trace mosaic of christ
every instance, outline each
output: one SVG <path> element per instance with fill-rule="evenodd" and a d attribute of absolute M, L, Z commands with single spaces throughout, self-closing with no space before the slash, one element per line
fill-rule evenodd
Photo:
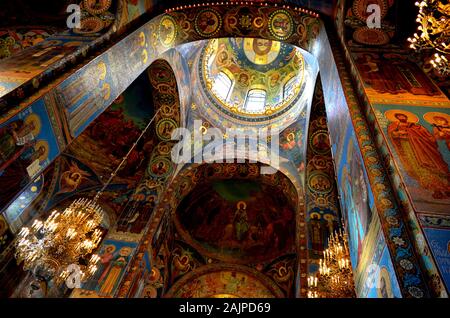
<path fill-rule="evenodd" d="M 239 263 L 256 262 L 276 257 L 291 250 L 293 245 L 295 232 L 295 225 L 294 210 L 280 189 L 274 186 L 247 180 L 223 180 L 219 181 L 213 181 L 197 186 L 181 203 L 177 211 L 177 227 L 182 236 L 201 252 L 211 257 Z"/>

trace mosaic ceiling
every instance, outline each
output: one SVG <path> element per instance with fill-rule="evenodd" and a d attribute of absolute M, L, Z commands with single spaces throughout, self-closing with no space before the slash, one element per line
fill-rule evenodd
<path fill-rule="evenodd" d="M 283 130 L 301 117 L 305 117 L 307 106 L 310 101 L 314 87 L 315 78 L 318 70 L 313 57 L 307 52 L 290 45 L 279 42 L 254 38 L 221 38 L 219 39 L 198 41 L 175 47 L 186 62 L 184 72 L 188 72 L 190 77 L 189 88 L 191 92 L 190 108 L 186 117 L 186 127 L 192 126 L 194 119 L 201 119 L 208 122 L 206 128 L 215 127 L 224 131 L 228 128 L 238 128 L 253 129 L 262 128 Z M 263 95 L 258 103 L 250 102 L 255 92 Z"/>
<path fill-rule="evenodd" d="M 200 252 L 214 258 L 234 263 L 253 263 L 270 260 L 293 250 L 295 227 L 295 207 L 290 204 L 289 200 L 278 185 L 282 183 L 294 188 L 284 175 L 278 173 L 277 177 L 280 181 L 275 185 L 268 182 L 264 179 L 243 179 L 211 180 L 197 185 L 182 201 L 177 210 L 176 226 L 180 234 Z M 294 193 L 294 189 L 289 190 Z"/>
<path fill-rule="evenodd" d="M 208 97 L 222 108 L 243 116 L 265 116 L 275 114 L 295 103 L 304 79 L 304 60 L 301 52 L 292 46 L 276 41 L 253 38 L 212 39 L 204 49 L 201 56 L 202 79 L 206 84 Z M 253 98 L 255 93 L 259 93 L 258 98 Z"/>

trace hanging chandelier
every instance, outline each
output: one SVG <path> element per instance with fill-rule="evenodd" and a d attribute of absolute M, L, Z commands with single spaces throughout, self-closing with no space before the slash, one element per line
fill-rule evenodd
<path fill-rule="evenodd" d="M 351 298 L 355 297 L 352 268 L 351 267 L 347 234 L 341 230 L 330 235 L 328 242 L 328 248 L 323 253 L 323 257 L 319 262 L 319 271 L 317 275 L 312 275 L 308 277 L 308 298 Z"/>
<path fill-rule="evenodd" d="M 103 192 L 126 162 L 129 156 L 148 129 L 157 115 L 159 110 L 150 121 L 124 157 L 118 166 L 111 174 L 107 181 L 93 199 L 81 198 L 74 201 L 62 211 L 54 210 L 45 221 L 35 220 L 31 227 L 23 227 L 16 238 L 15 245 L 16 250 L 15 255 L 18 263 L 24 262 L 24 270 L 31 271 L 34 275 L 47 281 L 52 280 L 57 286 L 66 281 L 73 271 L 72 265 L 76 265 L 79 270 L 80 283 L 86 281 L 95 274 L 100 257 L 93 253 L 101 241 L 104 233 L 100 226 L 105 212 L 97 202 Z"/>
<path fill-rule="evenodd" d="M 19 263 L 23 261 L 25 270 L 31 271 L 36 275 L 46 279 L 53 278 L 55 283 L 59 284 L 67 279 L 70 273 L 67 267 L 71 264 L 77 264 L 80 268 L 80 281 L 83 281 L 95 273 L 99 256 L 92 253 L 102 239 L 102 231 L 99 227 L 103 218 L 103 209 L 94 201 L 83 198 L 73 201 L 68 208 L 61 212 L 54 210 L 46 221 L 35 220 L 31 228 L 25 227 L 19 232 L 16 244 L 16 258 Z"/>
<path fill-rule="evenodd" d="M 432 54 L 431 64 L 441 75 L 446 76 L 450 75 L 450 65 L 449 61 L 450 57 L 450 4 L 445 4 L 438 0 L 424 0 L 414 4 L 419 7 L 419 12 L 416 21 L 418 24 L 418 33 L 415 33 L 413 37 L 408 38 L 411 48 L 419 52 L 424 51 L 430 51 Z"/>

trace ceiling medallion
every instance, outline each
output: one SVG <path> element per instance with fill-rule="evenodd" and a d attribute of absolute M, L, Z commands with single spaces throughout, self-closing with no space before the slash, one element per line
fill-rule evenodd
<path fill-rule="evenodd" d="M 326 194 L 330 193 L 333 187 L 333 186 L 332 182 L 330 178 L 326 173 L 319 171 L 317 172 L 313 172 L 308 179 L 308 187 L 312 192 L 316 192 L 322 194 Z"/>
<path fill-rule="evenodd" d="M 81 20 L 81 27 L 79 28 L 75 28 L 74 27 L 73 32 L 79 34 L 91 34 L 100 32 L 105 26 L 105 24 L 102 19 L 93 16 Z"/>
<path fill-rule="evenodd" d="M 252 24 L 252 17 L 249 15 L 242 15 L 239 20 L 240 24 L 241 27 L 247 30 L 251 28 Z"/>
<path fill-rule="evenodd" d="M 194 22 L 197 33 L 203 37 L 210 37 L 218 33 L 222 25 L 222 19 L 220 15 L 216 10 L 208 8 L 201 11 L 196 17 Z"/>
<path fill-rule="evenodd" d="M 174 129 L 175 129 L 179 126 L 178 125 L 175 120 L 174 120 L 170 118 L 165 118 L 157 122 L 156 129 L 156 133 L 159 139 L 163 141 L 170 141 L 171 139 L 171 135 Z"/>
<path fill-rule="evenodd" d="M 176 39 L 177 35 L 177 24 L 175 20 L 172 16 L 168 15 L 164 15 L 166 16 L 163 16 L 160 22 L 158 30 L 159 32 L 159 36 L 161 44 L 165 47 L 172 47 Z"/>
<path fill-rule="evenodd" d="M 388 43 L 389 43 L 390 39 L 389 35 L 384 31 L 380 29 L 368 28 L 369 27 L 364 27 L 356 30 L 353 34 L 353 36 L 354 40 L 362 44 L 371 45 L 384 45 Z"/>
<path fill-rule="evenodd" d="M 253 23 L 254 27 L 259 29 L 260 28 L 264 25 L 264 19 L 261 17 L 256 17 L 253 21 Z"/>
<path fill-rule="evenodd" d="M 276 39 L 281 40 L 285 40 L 289 38 L 292 34 L 294 30 L 294 25 L 293 20 L 291 16 L 288 11 L 280 9 L 282 10 L 277 10 L 272 13 L 269 18 L 269 31 Z"/>
<path fill-rule="evenodd" d="M 88 12 L 91 14 L 95 15 L 100 14 L 105 12 L 110 8 L 112 3 L 111 0 L 84 0 L 83 3 L 83 8 Z"/>
<path fill-rule="evenodd" d="M 147 169 L 148 173 L 152 176 L 158 178 L 163 178 L 167 177 L 171 173 L 173 169 L 172 166 L 172 162 L 167 157 L 163 156 L 160 156 L 153 159 Z"/>

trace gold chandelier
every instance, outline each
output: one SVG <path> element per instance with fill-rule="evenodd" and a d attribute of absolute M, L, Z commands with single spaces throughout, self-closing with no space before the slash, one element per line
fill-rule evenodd
<path fill-rule="evenodd" d="M 67 279 L 70 274 L 68 266 L 76 263 L 80 269 L 80 281 L 84 281 L 96 272 L 99 256 L 92 253 L 102 239 L 102 231 L 99 227 L 103 218 L 103 210 L 95 201 L 86 199 L 78 199 L 62 212 L 54 210 L 45 222 L 36 219 L 30 228 L 24 226 L 19 233 L 16 243 L 16 258 L 19 263 L 23 261 L 25 270 L 30 270 L 36 275 L 46 278 L 54 278 L 54 283 L 59 284 Z"/>
<path fill-rule="evenodd" d="M 352 269 L 351 266 L 347 234 L 342 231 L 340 231 L 330 235 L 328 242 L 328 248 L 323 253 L 323 257 L 319 262 L 319 271 L 317 275 L 312 275 L 308 277 L 308 298 L 351 298 L 355 297 Z"/>
<path fill-rule="evenodd" d="M 430 62 L 439 73 L 445 76 L 450 75 L 450 66 L 449 62 L 450 56 L 450 4 L 444 4 L 439 0 L 424 0 L 414 4 L 419 7 L 419 12 L 416 21 L 419 24 L 418 29 L 419 34 L 415 33 L 413 37 L 408 39 L 411 48 L 418 51 L 428 50 L 434 53 Z"/>
<path fill-rule="evenodd" d="M 35 220 L 31 227 L 23 227 L 16 238 L 15 245 L 16 250 L 15 255 L 18 263 L 24 262 L 24 270 L 31 271 L 34 275 L 47 281 L 52 280 L 57 286 L 68 279 L 74 269 L 73 264 L 79 269 L 78 277 L 80 282 L 84 282 L 94 275 L 97 269 L 97 264 L 100 258 L 97 254 L 92 254 L 102 240 L 103 232 L 100 227 L 105 212 L 97 202 L 100 196 L 127 161 L 129 156 L 148 129 L 157 115 L 159 110 L 150 121 L 124 157 L 118 166 L 111 174 L 107 181 L 93 199 L 81 198 L 74 201 L 62 212 L 54 210 L 45 221 Z"/>

